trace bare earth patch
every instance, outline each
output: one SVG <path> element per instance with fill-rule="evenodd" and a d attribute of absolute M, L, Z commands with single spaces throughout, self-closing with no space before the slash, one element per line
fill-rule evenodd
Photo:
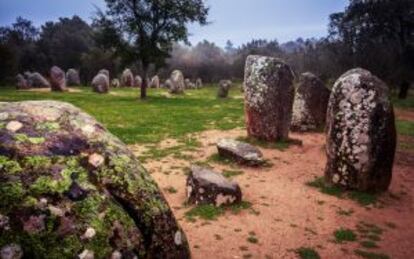
<path fill-rule="evenodd" d="M 217 153 L 215 144 L 219 138 L 228 137 L 234 138 L 246 136 L 245 130 L 238 129 L 229 131 L 208 131 L 192 136 L 202 144 L 196 151 L 185 151 L 182 158 L 171 155 L 156 160 L 147 159 L 144 165 L 158 183 L 189 239 L 194 258 L 291 258 L 298 258 L 294 250 L 301 247 L 310 247 L 316 249 L 322 258 L 361 258 L 354 253 L 355 249 L 386 254 L 392 258 L 410 258 L 414 253 L 412 242 L 414 238 L 414 229 L 412 222 L 414 215 L 414 156 L 413 152 L 404 152 L 404 163 L 398 163 L 402 153 L 398 153 L 394 169 L 393 182 L 388 192 L 380 196 L 377 204 L 364 207 L 349 199 L 342 199 L 324 194 L 305 184 L 323 175 L 326 159 L 324 150 L 325 136 L 319 133 L 299 134 L 291 134 L 292 138 L 304 141 L 302 146 L 291 146 L 283 151 L 275 149 L 261 149 L 265 157 L 273 166 L 262 168 L 253 168 L 216 164 L 211 161 L 207 161 L 216 171 L 231 170 L 242 170 L 243 174 L 233 177 L 241 186 L 244 200 L 252 204 L 252 209 L 242 210 L 238 215 L 228 212 L 214 221 L 206 221 L 198 219 L 194 222 L 188 221 L 183 215 L 191 208 L 185 206 L 186 196 L 186 169 L 191 163 L 204 162 L 212 155 Z M 373 224 L 383 230 L 379 241 L 375 241 L 378 248 L 363 248 L 359 243 L 363 234 L 357 231 L 357 225 L 363 222 Z M 340 243 L 335 242 L 333 233 L 341 227 L 353 230 L 357 235 L 357 241 Z M 176 145 L 176 140 L 166 140 L 159 145 L 160 149 Z M 136 155 L 140 156 L 147 149 L 131 146 Z"/>

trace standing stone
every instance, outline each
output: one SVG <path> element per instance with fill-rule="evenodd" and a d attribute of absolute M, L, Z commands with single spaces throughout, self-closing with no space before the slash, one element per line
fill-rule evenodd
<path fill-rule="evenodd" d="M 119 79 L 116 78 L 112 80 L 111 83 L 111 87 L 116 88 L 120 87 L 120 83 Z"/>
<path fill-rule="evenodd" d="M 25 72 L 24 74 L 30 86 L 36 88 L 50 88 L 51 86 L 50 84 L 41 74 L 37 72 L 32 73 L 28 72 Z"/>
<path fill-rule="evenodd" d="M 245 76 L 244 82 L 245 90 L 245 103 L 246 125 L 247 131 L 249 136 L 262 140 L 269 141 L 275 141 L 287 139 L 291 122 L 294 93 L 294 87 L 293 85 L 294 75 L 290 67 L 281 60 L 276 58 L 262 56 L 252 55 L 246 59 Z"/>
<path fill-rule="evenodd" d="M 66 76 L 67 85 L 70 86 L 77 86 L 81 85 L 79 73 L 78 71 L 72 68 L 67 71 Z"/>
<path fill-rule="evenodd" d="M 184 77 L 181 71 L 180 70 L 176 70 L 174 71 L 173 71 L 170 77 L 171 84 L 170 91 L 171 94 L 180 94 L 184 93 L 185 85 L 184 81 Z"/>
<path fill-rule="evenodd" d="M 202 79 L 201 78 L 197 78 L 196 83 L 196 89 L 199 89 L 203 87 Z"/>
<path fill-rule="evenodd" d="M 241 202 L 242 198 L 241 190 L 238 184 L 227 179 L 223 175 L 208 169 L 193 165 L 191 166 L 191 170 L 190 174 L 187 179 L 187 192 L 188 202 L 194 204 L 201 205 L 206 204 L 210 204 L 214 205 L 218 207 L 224 205 L 229 205 Z"/>
<path fill-rule="evenodd" d="M 173 86 L 171 79 L 167 79 L 164 83 L 164 88 L 171 89 Z"/>
<path fill-rule="evenodd" d="M 16 87 L 18 90 L 29 89 L 30 87 L 29 83 L 28 82 L 24 77 L 23 75 L 19 74 L 16 76 L 16 80 L 17 82 Z"/>
<path fill-rule="evenodd" d="M 232 83 L 230 80 L 221 80 L 219 83 L 218 94 L 216 95 L 220 98 L 226 98 L 228 97 L 228 93 L 231 87 Z"/>
<path fill-rule="evenodd" d="M 50 71 L 51 89 L 52 91 L 56 91 L 60 92 L 67 91 L 66 84 L 66 76 L 64 71 L 58 67 L 57 66 L 53 66 Z"/>
<path fill-rule="evenodd" d="M 396 146 L 396 133 L 393 107 L 389 99 L 389 92 L 386 84 L 368 71 L 360 68 L 348 71 L 336 81 L 329 101 L 327 115 L 327 164 L 325 172 L 326 179 L 329 183 L 349 189 L 372 192 L 384 191 L 388 189 L 392 176 L 392 170 Z"/>
<path fill-rule="evenodd" d="M 160 80 L 158 76 L 157 75 L 155 76 L 151 79 L 150 85 L 150 88 L 160 88 Z"/>
<path fill-rule="evenodd" d="M 7 228 L 0 229 L 0 258 L 109 258 L 113 255 L 119 255 L 123 258 L 190 258 L 190 252 L 186 238 L 167 202 L 153 179 L 126 145 L 106 130 L 104 126 L 95 119 L 69 103 L 50 101 L 28 101 L 22 102 L 0 103 L 0 114 L 8 114 L 7 118 L 2 118 L 1 122 L 7 124 L 13 121 L 20 121 L 24 126 L 16 133 L 0 127 L 0 177 L 0 215 L 8 219 Z M 53 130 L 43 126 L 54 124 Z"/>
<path fill-rule="evenodd" d="M 101 73 L 100 73 L 94 77 L 92 83 L 93 91 L 99 93 L 108 93 L 109 89 L 109 79 L 105 74 Z"/>
<path fill-rule="evenodd" d="M 308 131 L 317 129 L 322 127 L 325 125 L 327 108 L 330 94 L 330 90 L 326 87 L 320 79 L 311 73 L 308 72 L 301 75 L 299 85 L 296 91 L 293 107 L 293 111 L 291 127 L 291 131 Z"/>
<path fill-rule="evenodd" d="M 109 70 L 105 69 L 101 69 L 98 73 L 98 74 L 102 74 L 106 75 L 107 78 L 110 79 L 110 74 Z"/>
<path fill-rule="evenodd" d="M 125 69 L 122 74 L 121 79 L 121 85 L 125 87 L 134 87 L 134 76 L 130 69 Z"/>

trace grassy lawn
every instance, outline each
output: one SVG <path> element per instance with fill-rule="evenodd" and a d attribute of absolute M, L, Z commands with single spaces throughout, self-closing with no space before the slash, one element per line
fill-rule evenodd
<path fill-rule="evenodd" d="M 211 129 L 230 129 L 243 126 L 244 122 L 243 111 L 243 101 L 241 93 L 236 87 L 233 88 L 228 99 L 216 99 L 216 87 L 208 87 L 198 90 L 188 90 L 184 96 L 169 96 L 166 90 L 156 89 L 149 89 L 149 97 L 144 102 L 138 99 L 139 89 L 113 89 L 111 94 L 101 95 L 94 93 L 87 87 L 76 88 L 82 92 L 59 93 L 18 91 L 11 87 L 0 87 L 0 101 L 44 100 L 44 99 L 64 101 L 74 104 L 95 117 L 99 121 L 105 125 L 111 132 L 128 144 L 139 143 L 155 143 L 167 137 L 178 138 L 186 134 Z"/>
<path fill-rule="evenodd" d="M 144 102 L 138 99 L 139 89 L 113 89 L 111 93 L 106 95 L 101 95 L 94 93 L 88 87 L 80 87 L 81 92 L 60 93 L 17 91 L 12 87 L 0 87 L 0 101 L 42 100 L 46 99 L 63 101 L 71 103 L 81 108 L 92 115 L 118 137 L 128 144 L 139 143 L 156 143 L 167 137 L 178 138 L 182 137 L 186 134 L 203 131 L 209 129 L 230 129 L 244 126 L 243 105 L 243 99 L 238 87 L 232 88 L 229 99 L 217 99 L 216 94 L 218 88 L 209 86 L 199 90 L 188 90 L 185 95 L 177 96 L 168 96 L 166 89 L 149 89 L 149 97 Z M 414 121 L 397 121 L 398 134 L 414 136 Z M 412 94 L 408 99 L 403 101 L 393 98 L 396 107 L 403 109 L 414 109 L 414 98 Z"/>

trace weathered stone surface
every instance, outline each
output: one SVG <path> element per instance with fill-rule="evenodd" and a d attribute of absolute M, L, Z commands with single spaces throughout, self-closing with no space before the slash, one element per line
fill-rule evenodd
<path fill-rule="evenodd" d="M 120 83 L 119 79 L 116 78 L 112 80 L 111 83 L 111 87 L 115 88 L 119 88 L 120 87 Z"/>
<path fill-rule="evenodd" d="M 81 83 L 79 73 L 76 69 L 70 68 L 72 69 L 68 69 L 67 73 L 66 71 L 66 76 L 67 86 L 77 86 L 81 85 Z"/>
<path fill-rule="evenodd" d="M 98 73 L 98 74 L 102 74 L 106 75 L 107 78 L 110 79 L 110 74 L 109 70 L 105 69 L 101 69 Z"/>
<path fill-rule="evenodd" d="M 184 81 L 184 77 L 181 71 L 180 70 L 177 70 L 173 71 L 170 77 L 170 82 L 171 82 L 169 90 L 171 94 L 180 94 L 184 93 L 185 85 Z"/>
<path fill-rule="evenodd" d="M 189 258 L 190 254 L 186 239 L 165 200 L 154 181 L 124 144 L 110 133 L 93 118 L 70 104 L 52 101 L 30 101 L 14 103 L 0 103 L 0 114 L 8 114 L 1 117 L 1 123 L 7 124 L 12 121 L 19 121 L 24 126 L 16 132 L 11 132 L 4 128 L 0 128 L 0 212 L 1 226 L 0 245 L 2 258 L 21 258 L 4 256 L 7 254 L 20 252 L 24 258 L 75 258 L 79 255 L 88 259 L 92 253 L 95 258 L 110 258 L 113 254 L 120 255 L 124 258 Z"/>
<path fill-rule="evenodd" d="M 29 89 L 30 87 L 29 83 L 28 82 L 24 77 L 23 75 L 19 74 L 16 77 L 17 85 L 16 83 L 16 88 L 19 90 Z"/>
<path fill-rule="evenodd" d="M 351 189 L 374 192 L 387 190 L 391 181 L 396 144 L 396 135 L 394 114 L 392 105 L 389 99 L 388 87 L 379 79 L 366 70 L 360 69 L 353 69 L 341 76 L 334 85 L 329 102 L 327 114 L 327 164 L 325 172 L 326 181 L 347 189 Z"/>
<path fill-rule="evenodd" d="M 185 86 L 185 89 L 195 89 L 196 87 L 196 85 L 192 82 L 191 81 L 188 77 L 187 80 L 186 78 L 184 82 Z"/>
<path fill-rule="evenodd" d="M 218 90 L 218 94 L 216 95 L 220 98 L 226 98 L 228 97 L 228 93 L 232 85 L 232 82 L 229 80 L 220 80 Z"/>
<path fill-rule="evenodd" d="M 160 88 L 160 80 L 158 76 L 157 75 L 152 78 L 149 86 L 151 87 L 149 88 Z"/>
<path fill-rule="evenodd" d="M 238 184 L 230 181 L 226 179 L 223 175 L 208 169 L 193 165 L 191 166 L 191 170 L 190 174 L 187 179 L 187 192 L 188 202 L 199 205 L 200 204 L 211 204 L 217 206 L 225 205 L 229 205 L 241 202 L 242 198 L 241 190 Z"/>
<path fill-rule="evenodd" d="M 93 91 L 99 93 L 108 93 L 109 91 L 109 79 L 104 73 L 100 73 L 94 77 L 92 83 Z"/>
<path fill-rule="evenodd" d="M 264 163 L 263 155 L 261 151 L 257 148 L 249 144 L 243 142 L 225 138 L 226 139 L 220 139 L 217 144 L 217 148 L 220 156 L 231 159 L 239 163 L 252 166 L 256 166 L 260 165 Z"/>
<path fill-rule="evenodd" d="M 203 87 L 203 83 L 201 78 L 197 78 L 195 85 L 196 83 L 196 89 L 199 89 Z"/>
<path fill-rule="evenodd" d="M 246 127 L 249 136 L 262 140 L 269 141 L 275 141 L 287 139 L 291 122 L 294 93 L 294 88 L 293 84 L 294 76 L 292 71 L 289 66 L 279 59 L 270 57 L 250 55 L 246 61 L 244 85 L 245 89 L 245 105 Z"/>
<path fill-rule="evenodd" d="M 125 69 L 122 74 L 121 79 L 121 85 L 124 87 L 134 87 L 135 83 L 134 80 L 134 76 L 131 70 L 129 69 Z"/>
<path fill-rule="evenodd" d="M 19 245 L 15 244 L 10 244 L 2 247 L 0 251 L 0 255 L 1 259 L 19 259 L 23 257 L 23 253 L 22 249 Z"/>
<path fill-rule="evenodd" d="M 38 88 L 50 88 L 51 86 L 50 84 L 40 73 L 36 72 L 33 73 L 29 72 L 25 72 L 24 74 L 26 79 L 31 87 Z"/>
<path fill-rule="evenodd" d="M 299 84 L 295 94 L 291 127 L 291 131 L 309 131 L 321 128 L 325 125 L 327 108 L 330 94 L 330 90 L 326 87 L 320 79 L 311 73 L 308 72 L 301 75 Z"/>
<path fill-rule="evenodd" d="M 142 79 L 138 74 L 135 78 L 134 87 L 139 88 L 141 88 L 143 81 Z"/>
<path fill-rule="evenodd" d="M 57 66 L 53 66 L 50 70 L 50 76 L 51 86 L 51 90 L 54 91 L 60 92 L 67 91 L 66 84 L 66 76 L 64 71 L 58 67 Z"/>

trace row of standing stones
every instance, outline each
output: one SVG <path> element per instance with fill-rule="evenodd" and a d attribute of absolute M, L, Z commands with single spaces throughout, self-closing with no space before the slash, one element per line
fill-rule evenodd
<path fill-rule="evenodd" d="M 38 258 L 63 256 L 83 258 L 190 258 L 190 252 L 186 238 L 157 185 L 126 146 L 93 118 L 70 104 L 52 101 L 29 101 L 14 103 L 0 103 L 0 205 L 0 254 L 2 258 Z M 344 188 L 365 191 L 385 191 L 390 184 L 395 150 L 396 136 L 393 109 L 388 96 L 388 88 L 383 82 L 366 70 L 356 69 L 349 71 L 339 78 L 329 95 L 318 79 L 310 74 L 304 75 L 295 97 L 293 83 L 294 76 L 289 66 L 279 59 L 259 56 L 249 56 L 246 61 L 244 89 L 245 97 L 246 128 L 249 136 L 260 140 L 273 142 L 287 139 L 289 129 L 310 130 L 324 123 L 326 113 L 327 163 L 325 174 L 327 182 Z M 242 193 L 238 184 L 209 169 L 193 166 L 187 181 L 188 202 L 199 204 L 227 205 L 242 201 Z M 230 139 L 221 139 L 217 144 L 218 154 L 247 166 L 261 166 L 265 160 L 259 149 L 246 143 Z M 182 74 L 175 72 L 170 80 L 183 79 Z M 293 126 L 292 116 L 296 122 L 304 121 Z M 294 109 L 302 112 L 295 115 Z"/>
<path fill-rule="evenodd" d="M 393 108 L 389 98 L 388 87 L 379 79 L 364 69 L 354 69 L 347 72 L 338 79 L 331 92 L 316 76 L 310 73 L 302 74 L 296 92 L 293 85 L 294 75 L 289 66 L 280 59 L 261 56 L 249 56 L 246 61 L 244 85 L 246 126 L 249 137 L 263 141 L 274 142 L 289 139 L 289 130 L 302 132 L 316 130 L 326 125 L 326 145 L 327 163 L 325 171 L 325 179 L 328 184 L 338 186 L 346 190 L 357 190 L 365 192 L 379 192 L 386 191 L 390 185 L 396 146 L 396 134 Z M 218 206 L 240 202 L 242 194 L 238 184 L 227 180 L 220 174 L 194 165 L 187 180 L 187 193 L 190 202 L 197 204 L 213 204 Z M 251 145 L 233 140 L 225 139 L 217 143 L 219 155 L 233 160 L 239 163 L 252 166 L 260 166 L 264 160 L 261 152 Z"/>
<path fill-rule="evenodd" d="M 50 70 L 49 77 L 49 81 L 38 72 L 25 72 L 23 75 L 19 73 L 16 77 L 17 83 L 16 85 L 17 89 L 22 90 L 33 88 L 51 88 L 52 91 L 58 91 L 62 92 L 67 91 L 67 86 L 77 86 L 81 85 L 79 73 L 76 69 L 69 69 L 65 74 L 63 70 L 56 66 L 53 66 Z M 116 78 L 110 80 L 110 72 L 105 69 L 100 70 L 92 80 L 91 84 L 94 92 L 101 93 L 108 93 L 110 88 L 110 87 L 117 88 L 122 86 L 125 87 L 132 87 L 141 88 L 144 80 L 138 75 L 134 76 L 131 70 L 127 68 L 123 72 L 120 80 Z M 164 84 L 161 84 L 158 75 L 155 76 L 150 80 L 146 78 L 147 84 L 150 88 L 168 88 L 172 94 L 179 94 L 183 93 L 185 89 L 197 89 L 202 88 L 203 84 L 201 78 L 196 79 L 194 83 L 188 78 L 185 79 L 181 71 L 176 70 L 171 73 L 170 78 L 166 80 Z"/>

